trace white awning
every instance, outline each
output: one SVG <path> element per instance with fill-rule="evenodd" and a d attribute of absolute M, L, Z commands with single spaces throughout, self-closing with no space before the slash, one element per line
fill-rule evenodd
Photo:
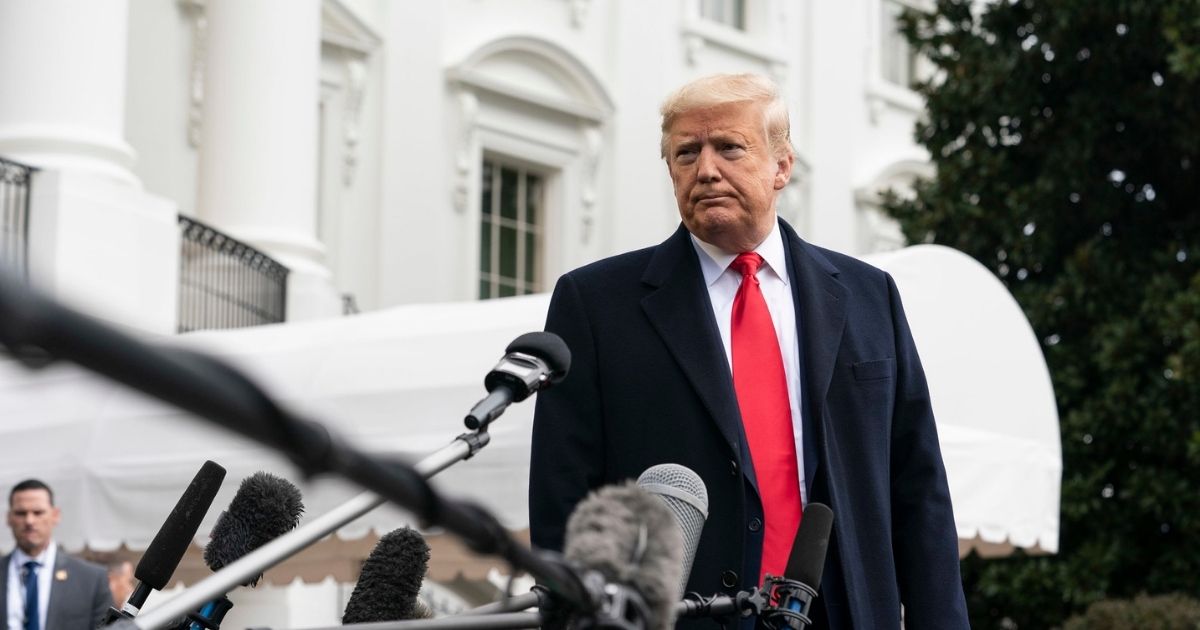
<path fill-rule="evenodd" d="M 1061 458 L 1056 408 L 1045 363 L 1027 321 L 1004 287 L 985 269 L 963 254 L 942 247 L 922 246 L 868 259 L 896 277 L 929 380 L 954 502 L 958 530 L 963 543 L 994 551 L 1012 545 L 1052 552 L 1057 550 Z M 236 363 L 288 407 L 320 420 L 365 449 L 417 459 L 445 445 L 463 431 L 462 416 L 485 392 L 481 381 L 515 336 L 542 327 L 549 296 L 540 295 L 481 302 L 411 305 L 337 319 L 235 330 L 194 333 L 162 341 L 205 350 Z M 0 481 L 6 488 L 26 477 L 41 478 L 53 487 L 64 515 L 55 537 L 70 549 L 144 548 L 204 459 L 216 460 L 230 472 L 201 532 L 200 542 L 245 476 L 263 469 L 299 482 L 297 471 L 284 459 L 244 439 L 69 365 L 55 365 L 34 373 L 8 360 L 0 362 Z M 473 498 L 492 509 L 511 530 L 527 527 L 527 489 L 532 402 L 513 405 L 492 427 L 492 442 L 481 454 L 438 475 L 433 485 L 452 496 Z M 334 479 L 301 484 L 308 515 L 322 514 L 360 491 Z M 404 512 L 385 506 L 338 531 L 342 538 L 357 538 L 372 530 L 383 533 L 411 520 Z M 0 533 L 0 548 L 12 547 L 8 529 Z"/>
<path fill-rule="evenodd" d="M 968 255 L 943 246 L 920 245 L 866 259 L 889 273 L 895 278 L 928 380 L 951 491 L 962 552 L 972 546 L 985 555 L 1004 554 L 1017 547 L 1036 552 L 1057 553 L 1062 462 L 1057 409 L 1050 378 L 1037 338 L 1017 303 L 994 275 Z"/>

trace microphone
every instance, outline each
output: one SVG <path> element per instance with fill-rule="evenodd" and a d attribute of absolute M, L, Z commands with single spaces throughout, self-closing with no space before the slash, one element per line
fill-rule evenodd
<path fill-rule="evenodd" d="M 670 509 L 659 499 L 632 483 L 608 486 L 591 493 L 579 503 L 567 522 L 564 550 L 566 560 L 585 572 L 584 582 L 593 585 L 599 581 L 604 594 L 599 620 L 584 620 L 586 625 L 654 630 L 669 630 L 673 627 L 678 584 L 681 578 L 684 550 L 683 536 Z"/>
<path fill-rule="evenodd" d="M 110 607 L 103 623 L 108 624 L 121 617 L 132 618 L 138 614 L 152 590 L 161 590 L 165 588 L 192 540 L 224 480 L 226 469 L 212 461 L 206 461 L 185 490 L 144 553 L 135 570 L 135 575 L 138 583 L 120 610 Z"/>
<path fill-rule="evenodd" d="M 709 503 L 706 486 L 698 474 L 683 465 L 666 463 L 651 467 L 642 473 L 637 480 L 637 486 L 646 491 L 659 497 L 670 510 L 683 536 L 684 550 L 681 579 L 675 599 L 680 599 L 685 591 L 704 524 L 708 515 Z"/>
<path fill-rule="evenodd" d="M 770 607 L 763 612 L 763 620 L 771 628 L 801 630 L 812 623 L 810 616 L 811 604 L 819 590 L 834 515 L 829 507 L 820 503 L 810 503 L 804 510 L 800 525 L 782 578 L 767 576 L 765 587 L 769 592 Z"/>
<path fill-rule="evenodd" d="M 484 383 L 489 394 L 472 408 L 464 420 L 466 427 L 473 430 L 483 428 L 498 417 L 511 403 L 522 401 L 535 392 L 558 383 L 568 374 L 571 359 L 569 349 L 559 336 L 548 332 L 532 332 L 521 335 L 508 345 L 500 362 L 486 375 Z"/>
<path fill-rule="evenodd" d="M 265 472 L 257 472 L 243 480 L 228 509 L 221 514 L 213 528 L 203 555 L 205 564 L 215 572 L 268 542 L 295 528 L 304 509 L 300 491 L 289 481 Z M 232 603 L 225 595 L 218 599 L 207 603 L 196 613 L 190 614 L 184 626 L 196 630 L 207 628 L 218 628 L 225 615 L 232 607 Z M 242 586 L 255 586 L 262 576 L 261 572 L 244 582 Z"/>
<path fill-rule="evenodd" d="M 418 596 L 427 568 L 430 555 L 430 548 L 421 535 L 413 529 L 405 527 L 394 530 L 381 538 L 364 563 L 357 583 L 346 606 L 342 620 L 342 624 L 394 621 L 432 618 L 432 612 L 418 601 Z"/>

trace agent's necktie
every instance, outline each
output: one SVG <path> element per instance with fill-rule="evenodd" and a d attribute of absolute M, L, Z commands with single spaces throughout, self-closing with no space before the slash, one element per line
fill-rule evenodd
<path fill-rule="evenodd" d="M 25 621 L 24 630 L 40 630 L 38 578 L 38 568 L 41 564 L 32 560 L 24 563 L 25 611 Z"/>
<path fill-rule="evenodd" d="M 761 574 L 783 575 L 802 514 L 798 468 L 786 379 L 781 351 L 769 311 L 756 275 L 763 262 L 762 256 L 752 252 L 740 254 L 731 266 L 744 276 L 733 303 L 731 322 L 731 336 L 733 380 L 764 511 L 763 541 Z"/>

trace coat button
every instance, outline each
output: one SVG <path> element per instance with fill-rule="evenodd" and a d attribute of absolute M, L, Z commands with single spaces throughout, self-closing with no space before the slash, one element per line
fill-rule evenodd
<path fill-rule="evenodd" d="M 739 584 L 738 574 L 731 570 L 724 570 L 721 575 L 721 583 L 724 588 L 734 588 Z"/>
<path fill-rule="evenodd" d="M 739 468 L 736 460 L 730 460 L 730 464 L 731 476 L 735 477 L 739 475 Z"/>
<path fill-rule="evenodd" d="M 749 521 L 748 528 L 751 532 L 757 532 L 761 530 L 763 524 L 760 518 L 754 517 Z"/>

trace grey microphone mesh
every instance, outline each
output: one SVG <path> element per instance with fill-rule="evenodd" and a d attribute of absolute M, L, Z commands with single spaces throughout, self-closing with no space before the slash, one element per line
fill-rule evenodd
<path fill-rule="evenodd" d="M 670 509 L 682 531 L 684 543 L 684 557 L 682 579 L 679 588 L 679 596 L 684 593 L 708 511 L 709 500 L 705 484 L 695 472 L 684 466 L 672 463 L 655 465 L 642 473 L 637 481 L 637 485 L 647 491 L 660 497 Z"/>

